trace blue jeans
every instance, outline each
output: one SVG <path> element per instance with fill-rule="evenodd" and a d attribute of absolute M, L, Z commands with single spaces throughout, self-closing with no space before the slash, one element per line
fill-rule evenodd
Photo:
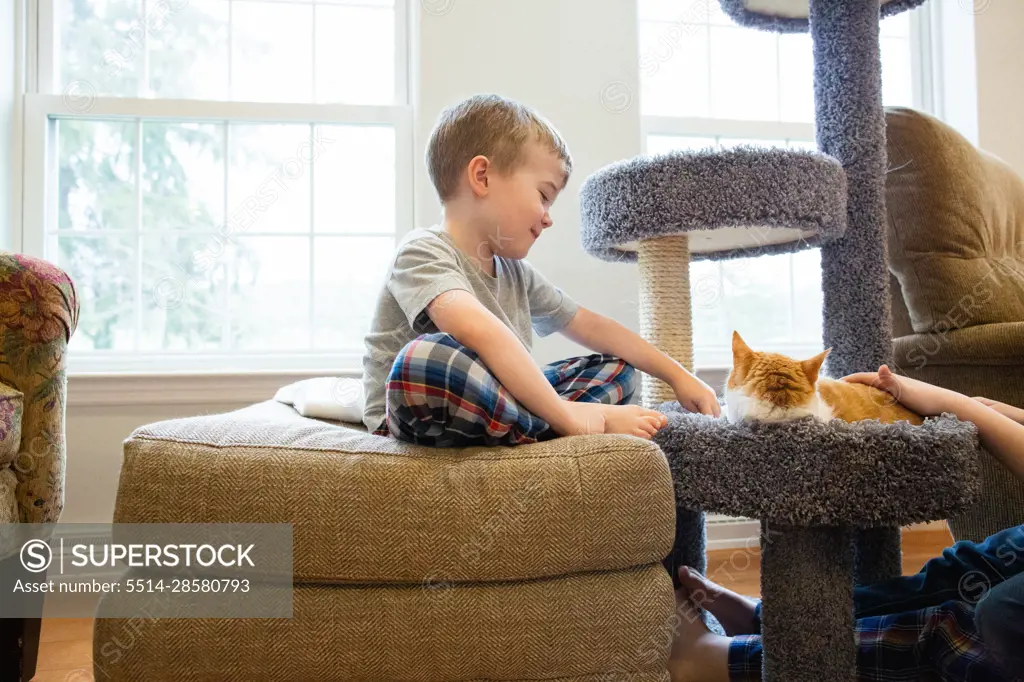
<path fill-rule="evenodd" d="M 975 612 L 976 625 L 993 658 L 1005 668 L 1024 675 L 1024 574 L 1019 574 L 990 589 L 978 603 Z"/>
<path fill-rule="evenodd" d="M 918 573 L 869 585 L 856 586 L 854 590 L 854 615 L 857 620 L 906 614 L 901 620 L 904 635 L 907 626 L 902 620 L 912 621 L 908 612 L 920 612 L 927 609 L 950 610 L 955 603 L 966 613 L 973 608 L 973 621 L 962 613 L 957 616 L 961 621 L 957 630 L 966 637 L 973 625 L 984 644 L 984 655 L 1007 671 L 1004 679 L 1016 679 L 1013 674 L 1024 670 L 1024 524 L 993 534 L 980 543 L 961 541 L 943 550 L 942 555 L 927 561 Z M 734 660 L 759 671 L 750 659 L 760 653 L 752 643 L 744 641 L 744 649 L 734 651 Z M 984 675 L 962 676 L 950 669 L 948 679 L 987 679 Z M 760 630 L 761 604 L 756 607 L 756 631 Z M 888 619 L 879 619 L 877 629 L 888 627 Z M 861 669 L 862 680 L 868 678 Z M 744 679 L 739 674 L 733 679 Z"/>

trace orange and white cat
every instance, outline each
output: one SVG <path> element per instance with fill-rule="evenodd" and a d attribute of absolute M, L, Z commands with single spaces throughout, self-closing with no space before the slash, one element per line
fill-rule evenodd
<path fill-rule="evenodd" d="M 867 419 L 877 419 L 884 423 L 907 421 L 918 426 L 924 422 L 922 417 L 898 403 L 891 394 L 871 386 L 819 377 L 819 370 L 831 348 L 807 360 L 799 361 L 777 353 L 759 352 L 751 349 L 734 330 L 732 344 L 734 362 L 726 386 L 726 416 L 733 424 L 744 420 L 767 421 L 790 421 L 810 416 L 823 421 L 836 418 L 851 422 Z"/>

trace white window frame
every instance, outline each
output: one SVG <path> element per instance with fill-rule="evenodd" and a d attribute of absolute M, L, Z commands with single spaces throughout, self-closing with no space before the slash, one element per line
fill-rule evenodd
<path fill-rule="evenodd" d="M 643 153 L 647 153 L 648 138 L 652 135 L 681 136 L 712 138 L 735 138 L 771 141 L 785 140 L 815 142 L 814 123 L 747 120 L 701 117 L 680 117 L 642 114 L 641 119 L 641 142 Z M 938 53 L 933 9 L 929 2 L 910 15 L 910 28 L 912 99 L 914 108 L 928 112 L 935 112 L 938 73 L 934 65 L 935 57 Z M 732 349 L 724 343 L 720 346 L 702 347 L 704 356 L 711 355 L 711 360 L 698 364 L 697 369 L 708 371 L 731 368 Z M 820 340 L 817 345 L 796 343 L 761 344 L 762 350 L 785 353 L 797 357 L 809 356 L 821 351 Z M 790 297 L 793 297 L 793 259 L 795 254 L 789 254 Z M 724 264 L 718 261 L 719 288 L 724 286 Z M 789 311 L 792 326 L 794 300 L 791 300 Z M 721 338 L 729 338 L 729 332 L 725 331 Z"/>
<path fill-rule="evenodd" d="M 410 76 L 410 0 L 395 0 L 395 105 L 362 105 L 195 100 L 191 99 L 97 97 L 83 116 L 70 113 L 54 79 L 57 63 L 58 29 L 54 8 L 56 0 L 14 0 L 20 3 L 25 26 L 23 75 L 25 86 L 23 116 L 16 140 L 15 176 L 21 176 L 16 185 L 14 216 L 21 216 L 15 228 L 15 248 L 28 255 L 45 258 L 46 234 L 56 228 L 53 176 L 57 161 L 54 137 L 56 119 L 89 118 L 227 122 L 374 125 L 385 125 L 394 128 L 396 162 L 395 241 L 413 227 L 414 215 L 413 109 Z M 263 372 L 337 373 L 340 368 L 349 372 L 361 367 L 361 348 L 332 353 L 306 349 L 296 352 L 220 353 L 93 351 L 81 358 L 69 353 L 69 376 L 97 377 L 106 375 L 223 372 L 227 366 L 235 373 Z M 310 238 L 310 295 L 311 321 L 315 280 L 312 255 L 314 239 Z M 142 277 L 136 272 L 136 300 L 141 302 Z M 142 239 L 138 225 L 133 230 L 117 231 Z M 141 323 L 141 311 L 136 312 L 136 329 Z M 143 18 L 148 4 L 156 0 L 143 0 Z M 139 250 L 136 265 L 141 270 L 142 254 Z M 366 232 L 338 236 L 368 236 Z M 276 233 L 262 233 L 258 236 L 272 236 Z"/>

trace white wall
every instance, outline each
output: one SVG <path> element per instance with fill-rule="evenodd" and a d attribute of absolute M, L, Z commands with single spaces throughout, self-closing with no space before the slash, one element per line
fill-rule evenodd
<path fill-rule="evenodd" d="M 1019 0 L 975 0 L 974 15 L 978 102 L 978 140 L 979 146 L 999 156 L 1024 175 L 1024 49 L 1019 35 L 1024 26 L 1024 3 Z"/>

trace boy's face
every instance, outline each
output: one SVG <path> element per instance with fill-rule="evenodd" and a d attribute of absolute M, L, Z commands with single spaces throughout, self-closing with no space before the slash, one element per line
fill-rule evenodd
<path fill-rule="evenodd" d="M 490 175 L 490 186 L 486 206 L 486 217 L 490 226 L 487 235 L 491 251 L 497 255 L 508 258 L 524 258 L 544 230 L 552 225 L 549 210 L 562 189 L 565 176 L 563 163 L 558 156 L 535 141 L 527 146 L 521 163 L 511 174 L 495 173 Z"/>

